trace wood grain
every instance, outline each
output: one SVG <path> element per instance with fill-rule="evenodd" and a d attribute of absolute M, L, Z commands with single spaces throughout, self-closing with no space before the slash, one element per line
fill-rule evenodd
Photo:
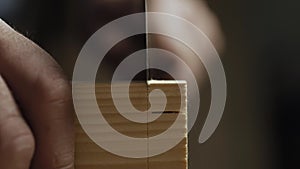
<path fill-rule="evenodd" d="M 187 124 L 186 83 L 182 81 L 149 81 L 147 84 L 135 82 L 130 84 L 130 99 L 133 106 L 140 111 L 145 111 L 149 109 L 150 105 L 148 98 L 149 93 L 155 89 L 159 89 L 163 91 L 167 99 L 167 103 L 163 114 L 159 118 L 152 122 L 148 123 L 136 123 L 131 121 L 120 115 L 113 102 L 111 92 L 111 85 L 107 84 L 95 84 L 95 91 L 98 105 L 101 112 L 107 122 L 117 131 L 130 137 L 139 138 L 147 138 L 156 136 L 164 132 L 172 132 L 172 137 L 165 138 L 158 141 L 163 145 L 168 145 L 178 138 L 184 138 L 181 142 L 165 153 L 149 158 L 127 158 L 115 155 L 106 151 L 93 142 L 87 135 L 80 125 L 79 121 L 75 118 L 76 135 L 75 154 L 75 169 L 169 169 L 187 169 Z M 75 86 L 80 93 L 77 97 L 80 101 L 80 107 L 84 109 L 89 109 L 91 97 L 92 93 L 86 92 L 86 89 L 93 86 L 83 83 Z M 95 128 L 96 134 L 104 137 L 109 141 L 119 142 L 109 132 L 101 130 Z M 122 103 L 122 99 L 126 99 L 122 90 L 126 85 L 121 84 L 115 84 L 120 91 L 115 99 L 119 99 Z M 90 121 L 89 127 L 93 129 L 93 121 L 96 115 L 87 113 L 84 117 Z M 151 153 L 151 151 L 155 151 L 161 147 L 155 146 L 151 146 L 151 140 L 147 145 L 147 153 Z M 160 97 L 156 97 L 151 104 L 162 104 Z M 178 124 L 175 128 L 170 129 L 176 119 L 180 120 Z M 133 149 L 137 152 L 143 150 Z M 120 143 L 121 150 L 123 143 Z"/>

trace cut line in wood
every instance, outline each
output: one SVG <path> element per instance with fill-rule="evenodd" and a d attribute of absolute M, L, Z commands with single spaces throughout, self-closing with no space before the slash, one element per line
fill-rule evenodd
<path fill-rule="evenodd" d="M 162 133 L 167 132 L 171 132 L 171 137 L 158 140 L 161 146 L 170 145 L 176 138 L 183 137 L 183 139 L 170 150 L 159 155 L 147 158 L 128 158 L 119 156 L 111 153 L 103 149 L 91 140 L 81 126 L 77 118 L 75 118 L 75 169 L 187 169 L 187 146 L 188 142 L 187 137 L 187 103 L 186 81 L 157 81 L 151 80 L 146 83 L 132 82 L 130 86 L 130 101 L 134 107 L 142 112 L 148 110 L 150 105 L 148 98 L 149 93 L 157 88 L 163 91 L 167 99 L 167 104 L 164 111 L 159 118 L 152 122 L 148 123 L 136 123 L 129 120 L 122 116 L 117 110 L 112 99 L 110 84 L 95 84 L 95 90 L 98 106 L 106 120 L 115 130 L 124 135 L 135 138 L 145 138 L 154 137 Z M 86 89 L 94 86 L 87 83 L 82 83 L 75 86 L 78 91 L 76 98 L 80 100 L 79 108 L 88 109 L 91 105 L 90 101 L 92 93 L 86 92 Z M 99 137 L 103 137 L 109 141 L 118 143 L 117 139 L 113 137 L 109 131 L 101 130 L 97 124 L 94 130 Z M 118 84 L 112 84 L 117 86 L 118 97 L 113 99 L 119 99 L 122 103 L 122 99 L 126 99 L 122 89 L 125 85 L 119 82 Z M 89 128 L 93 129 L 94 122 L 96 114 L 87 114 L 83 117 L 87 119 Z M 148 154 L 161 148 L 158 145 L 153 147 L 151 142 L 148 142 Z M 182 119 L 175 128 L 170 129 L 176 119 Z M 157 97 L 151 104 L 161 104 L 161 98 Z M 120 142 L 120 152 L 125 144 Z M 158 111 L 154 111 L 150 113 L 156 114 L 161 113 Z M 181 107 L 183 101 L 185 107 Z M 139 151 L 137 148 L 131 151 Z M 130 115 L 132 112 L 125 112 Z"/>

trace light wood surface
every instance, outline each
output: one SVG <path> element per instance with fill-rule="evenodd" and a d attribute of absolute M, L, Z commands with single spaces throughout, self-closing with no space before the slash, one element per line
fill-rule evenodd
<path fill-rule="evenodd" d="M 75 159 L 75 169 L 187 169 L 187 124 L 186 83 L 182 81 L 150 81 L 147 83 L 131 83 L 129 92 L 131 104 L 138 110 L 143 111 L 149 110 L 150 104 L 148 98 L 149 93 L 155 89 L 159 89 L 163 91 L 167 99 L 165 110 L 159 118 L 152 122 L 148 123 L 136 123 L 131 121 L 120 115 L 113 102 L 111 92 L 111 85 L 105 84 L 96 84 L 95 91 L 98 105 L 101 112 L 107 122 L 118 132 L 133 138 L 147 138 L 159 135 L 164 132 L 172 132 L 172 137 L 159 140 L 161 142 L 162 146 L 170 144 L 177 138 L 182 137 L 184 139 L 170 150 L 162 154 L 148 158 L 127 158 L 116 155 L 106 151 L 93 142 L 87 135 L 76 118 L 75 123 L 76 130 Z M 78 90 L 83 92 L 75 97 L 80 100 L 80 107 L 87 109 L 90 107 L 90 101 L 92 93 L 86 92 L 85 88 L 89 88 L 92 86 L 88 84 L 81 84 L 76 86 Z M 113 137 L 105 131 L 95 129 L 96 134 L 107 138 L 107 141 L 114 141 L 118 142 L 118 140 L 113 140 Z M 126 85 L 121 84 L 115 84 L 120 91 L 115 99 L 119 99 L 122 103 L 122 99 L 126 99 L 122 90 Z M 93 121 L 95 114 L 88 114 L 88 112 L 84 118 L 90 119 L 91 123 L 89 124 L 92 129 L 93 126 Z M 147 149 L 148 153 L 162 147 L 152 146 L 150 140 Z M 160 96 L 156 97 L 151 104 L 162 104 Z M 176 119 L 180 119 L 179 125 L 177 127 L 170 129 Z M 137 148 L 131 151 L 139 151 Z M 122 149 L 121 142 L 119 148 Z"/>

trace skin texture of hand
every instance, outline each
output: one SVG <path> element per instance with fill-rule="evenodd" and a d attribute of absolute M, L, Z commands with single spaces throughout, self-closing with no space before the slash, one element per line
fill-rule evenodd
<path fill-rule="evenodd" d="M 49 54 L 25 37 L 15 31 L 0 19 L 0 118 L 0 168 L 7 169 L 72 169 L 74 160 L 74 141 L 73 120 L 72 116 L 73 110 L 70 87 L 67 79 L 63 74 L 61 69 Z"/>

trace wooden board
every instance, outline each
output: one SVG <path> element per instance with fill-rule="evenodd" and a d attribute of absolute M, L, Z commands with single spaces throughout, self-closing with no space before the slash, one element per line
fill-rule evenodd
<path fill-rule="evenodd" d="M 127 136 L 135 138 L 154 138 L 159 135 L 165 132 L 171 133 L 170 137 L 161 138 L 158 140 L 150 139 L 146 147 L 147 153 L 153 153 L 165 146 L 169 146 L 180 138 L 181 141 L 177 142 L 170 150 L 161 154 L 148 158 L 128 158 L 119 156 L 111 153 L 103 149 L 91 140 L 81 126 L 76 117 L 75 124 L 76 129 L 75 160 L 75 169 L 169 169 L 187 169 L 187 124 L 186 83 L 182 81 L 148 81 L 148 83 L 131 83 L 129 93 L 131 103 L 136 109 L 142 112 L 147 110 L 152 106 L 163 104 L 163 98 L 159 95 L 154 95 L 150 104 L 148 97 L 151 92 L 156 89 L 163 91 L 167 99 L 165 110 L 159 118 L 152 122 L 148 123 L 139 123 L 133 122 L 127 119 L 120 114 L 114 104 L 111 93 L 111 85 L 105 84 L 96 84 L 95 91 L 98 105 L 103 116 L 110 126 L 120 133 Z M 92 93 L 88 93 L 86 89 L 93 87 L 91 85 L 82 83 L 75 86 L 77 90 L 81 93 L 76 96 L 80 103 L 79 107 L 85 109 L 89 109 Z M 107 138 L 107 141 L 114 141 L 118 143 L 119 140 L 115 139 L 109 132 L 95 129 L 96 134 Z M 114 99 L 118 99 L 122 103 L 122 99 L 126 99 L 122 90 L 126 85 L 121 84 L 115 84 L 119 92 Z M 97 114 L 91 114 L 87 113 L 83 118 L 90 119 L 89 127 L 93 128 L 93 120 Z M 161 147 L 151 143 L 154 141 L 161 143 Z M 121 152 L 125 143 L 119 143 Z M 178 120 L 175 128 L 170 126 L 174 125 L 175 120 Z M 132 149 L 137 152 L 143 150 Z M 155 110 L 150 113 L 157 113 Z"/>

